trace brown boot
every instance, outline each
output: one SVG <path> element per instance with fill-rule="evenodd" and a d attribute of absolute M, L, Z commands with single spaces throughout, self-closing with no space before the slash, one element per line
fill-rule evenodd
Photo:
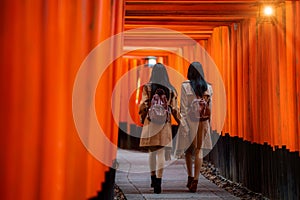
<path fill-rule="evenodd" d="M 194 179 L 194 177 L 188 176 L 188 179 L 186 187 L 189 188 L 190 187 L 192 182 Z"/>
<path fill-rule="evenodd" d="M 190 188 L 189 186 L 189 191 L 195 193 L 197 190 L 198 180 L 193 180 L 191 183 Z"/>

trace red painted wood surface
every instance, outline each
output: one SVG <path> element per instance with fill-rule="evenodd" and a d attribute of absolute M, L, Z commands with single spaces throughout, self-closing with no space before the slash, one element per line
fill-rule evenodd
<path fill-rule="evenodd" d="M 76 199 L 81 200 L 96 195 L 101 188 L 101 183 L 104 179 L 104 174 L 109 168 L 102 164 L 89 153 L 82 144 L 75 128 L 72 113 L 72 96 L 73 84 L 77 72 L 86 55 L 99 43 L 114 34 L 122 31 L 124 8 L 123 1 L 116 1 L 112 3 L 100 0 L 84 1 L 44 1 L 36 0 L 18 1 L 1 1 L 0 5 L 1 31 L 1 74 L 1 120 L 0 124 L 1 130 L 1 191 L 0 198 L 7 200 L 21 199 L 26 200 L 41 199 L 45 200 Z M 110 132 L 110 138 L 116 145 L 117 137 L 117 127 L 110 123 L 104 123 L 106 131 Z M 103 81 L 108 87 L 112 83 L 109 78 Z M 110 120 L 111 116 L 107 116 L 105 120 Z M 106 113 L 110 111 L 109 106 Z"/>
<path fill-rule="evenodd" d="M 267 143 L 273 146 L 285 146 L 292 151 L 300 151 L 300 134 L 299 125 L 300 119 L 299 106 L 299 35 L 297 31 L 299 30 L 299 1 L 287 1 L 282 5 L 277 7 L 276 12 L 276 22 L 273 24 L 268 22 L 258 23 L 259 19 L 251 16 L 243 21 L 233 23 L 229 26 L 221 26 L 214 28 L 210 37 L 206 39 L 199 39 L 198 41 L 209 53 L 218 67 L 223 79 L 227 97 L 226 105 L 227 109 L 225 121 L 222 133 L 228 133 L 232 136 L 237 136 L 251 142 L 260 143 Z M 170 54 L 167 59 L 172 67 L 185 76 L 188 65 L 175 61 L 177 56 Z M 128 16 L 141 12 L 146 7 L 140 6 L 133 7 L 137 1 L 128 1 Z M 190 49 L 188 45 L 183 44 L 182 49 L 183 55 L 192 60 L 199 51 Z M 141 27 L 148 24 L 141 21 L 135 24 L 129 16 L 125 22 L 126 29 Z M 184 33 L 179 23 L 177 25 L 169 23 L 161 26 L 169 26 Z M 215 110 L 216 114 L 221 110 L 221 104 L 216 104 Z M 213 122 L 213 126 L 216 127 L 220 119 Z M 153 19 L 152 23 L 161 24 Z M 184 10 L 183 7 L 174 10 Z M 194 11 L 190 6 L 188 11 Z M 142 12 L 141 14 L 137 17 L 143 18 Z M 216 92 L 213 98 L 218 98 Z M 149 8 L 153 4 L 148 4 Z M 199 25 L 199 29 L 204 28 Z M 216 87 L 216 91 L 221 88 Z M 163 11 L 159 9 L 158 13 Z"/>
<path fill-rule="evenodd" d="M 217 21 L 218 17 L 213 7 L 206 5 L 208 9 L 200 11 L 204 16 L 191 16 L 187 18 L 181 15 L 197 13 L 192 1 L 179 9 L 180 16 L 174 17 L 178 1 L 169 1 L 166 5 L 175 6 L 171 10 L 164 7 L 153 14 L 165 14 L 163 18 L 144 16 L 142 10 L 137 11 L 138 16 L 134 16 L 134 9 L 145 9 L 139 5 L 134 5 L 135 0 L 129 0 L 127 16 L 124 12 L 124 1 L 106 1 L 102 0 L 80 1 L 40 1 L 36 0 L 12 1 L 5 0 L 0 2 L 0 17 L 2 22 L 0 34 L 1 41 L 0 68 L 1 113 L 0 117 L 1 139 L 1 187 L 0 198 L 6 200 L 31 199 L 85 199 L 96 194 L 96 190 L 101 190 L 100 184 L 104 179 L 104 173 L 108 168 L 91 156 L 82 144 L 75 128 L 72 113 L 72 91 L 75 78 L 80 65 L 89 52 L 100 42 L 125 29 L 156 25 L 162 27 L 174 29 L 192 37 L 207 50 L 216 64 L 223 79 L 226 92 L 226 117 L 222 132 L 256 143 L 268 143 L 274 146 L 285 146 L 292 151 L 300 151 L 300 66 L 299 62 L 300 52 L 299 24 L 300 16 L 300 1 L 285 1 L 285 5 L 277 8 L 277 24 L 257 23 L 254 7 L 248 8 L 253 1 L 242 1 L 245 15 L 233 15 L 234 7 L 229 7 L 224 0 L 215 9 L 223 7 L 224 21 Z M 100 100 L 103 93 L 110 96 L 117 81 L 127 72 L 142 63 L 138 58 L 120 59 L 111 64 L 100 81 L 96 96 L 97 117 L 111 142 L 117 142 L 118 122 L 114 122 L 111 115 L 110 99 Z M 173 53 L 161 51 L 154 54 L 163 62 L 185 77 L 189 63 L 180 56 Z M 200 50 L 183 42 L 180 51 L 184 56 L 192 60 L 200 56 L 205 67 L 210 64 L 206 55 L 202 55 Z M 134 92 L 130 98 L 135 104 L 130 104 L 129 109 L 134 122 L 138 123 L 136 97 L 141 98 Z M 217 103 L 213 111 L 216 117 L 212 127 L 220 127 L 222 104 Z M 149 74 L 135 75 L 123 87 L 137 88 L 137 78 L 147 80 Z M 215 75 L 208 73 L 208 77 L 215 86 L 214 101 L 218 102 L 218 91 L 222 89 L 219 82 L 215 82 Z M 125 119 L 123 103 L 114 108 L 121 121 Z M 179 89 L 180 81 L 171 78 L 172 83 Z M 157 41 L 170 48 L 171 41 Z M 136 41 L 130 40 L 125 46 L 136 45 Z M 136 52 L 134 56 L 145 56 L 145 53 Z M 163 11 L 168 11 L 172 19 L 169 19 Z M 104 103 L 108 108 L 102 109 Z M 117 45 L 121 45 L 121 41 L 117 41 Z"/>
<path fill-rule="evenodd" d="M 215 28 L 213 34 L 211 41 L 211 54 L 221 71 L 226 89 L 227 99 L 227 117 L 223 132 L 228 132 L 231 136 L 238 136 L 252 142 L 261 143 L 268 143 L 273 146 L 281 146 L 285 145 L 290 151 L 299 151 L 300 147 L 299 140 L 300 135 L 299 124 L 300 120 L 299 105 L 299 35 L 296 31 L 299 30 L 299 2 L 286 2 L 286 6 L 277 8 L 277 24 L 266 23 L 256 24 L 256 19 L 252 19 L 230 26 L 230 35 L 223 34 L 225 28 Z M 230 65 L 225 65 L 223 52 L 225 48 L 225 52 L 230 52 Z M 227 70 L 231 71 L 229 75 L 223 72 Z M 223 45 L 229 40 L 230 46 Z M 284 12 L 285 18 L 282 16 Z"/>

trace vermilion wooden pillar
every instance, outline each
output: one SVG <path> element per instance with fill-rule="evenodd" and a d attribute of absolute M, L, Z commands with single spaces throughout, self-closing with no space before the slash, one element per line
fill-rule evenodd
<path fill-rule="evenodd" d="M 103 0 L 81 1 L 41 1 L 35 0 L 27 1 L 1 1 L 1 12 L 0 17 L 2 22 L 1 41 L 1 92 L 5 98 L 0 99 L 1 111 L 1 169 L 0 198 L 8 200 L 20 199 L 24 200 L 45 199 L 76 199 L 81 200 L 95 195 L 97 191 L 101 189 L 101 183 L 104 179 L 104 174 L 108 168 L 90 155 L 81 142 L 74 124 L 72 112 L 72 98 L 73 84 L 78 70 L 85 57 L 95 46 L 115 33 L 122 32 L 124 8 L 123 1 L 116 1 L 108 2 Z M 111 141 L 116 142 L 117 135 L 116 126 L 106 122 L 105 128 L 109 132 Z M 106 78 L 106 85 L 112 85 L 112 81 Z M 106 90 L 111 90 L 112 86 Z"/>
<path fill-rule="evenodd" d="M 299 151 L 299 80 L 298 76 L 299 68 L 299 35 L 297 31 L 299 28 L 299 2 L 286 1 L 284 6 L 279 6 L 276 11 L 277 23 L 257 23 L 255 18 L 244 21 L 236 24 L 232 24 L 229 34 L 223 34 L 228 27 L 219 27 L 214 29 L 212 37 L 209 41 L 207 49 L 213 58 L 219 68 L 223 78 L 226 90 L 227 100 L 227 115 L 223 131 L 230 133 L 231 136 L 238 136 L 249 141 L 259 143 L 267 143 L 273 146 L 285 146 L 292 151 Z M 230 38 L 230 45 L 225 45 Z M 230 63 L 225 61 L 230 57 Z M 224 54 L 224 52 L 230 52 L 230 54 Z"/>

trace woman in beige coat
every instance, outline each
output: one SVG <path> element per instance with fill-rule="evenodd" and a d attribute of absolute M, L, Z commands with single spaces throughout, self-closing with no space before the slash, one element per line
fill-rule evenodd
<path fill-rule="evenodd" d="M 172 147 L 172 140 L 171 117 L 171 113 L 178 123 L 180 119 L 180 115 L 178 106 L 177 101 L 177 93 L 175 89 L 171 84 L 165 67 L 163 64 L 159 63 L 153 66 L 150 81 L 143 87 L 142 98 L 141 102 L 139 106 L 139 112 L 143 126 L 140 141 L 140 147 L 148 149 L 149 153 L 149 164 L 151 175 L 151 187 L 154 187 L 154 193 L 161 193 L 161 183 L 165 161 L 165 158 L 170 156 L 164 156 L 171 151 L 169 151 Z M 149 113 L 149 108 L 151 108 L 151 101 L 156 92 L 162 90 L 166 98 L 167 112 L 168 114 L 165 120 L 162 120 L 161 123 L 157 123 L 151 120 Z"/>
<path fill-rule="evenodd" d="M 180 151 L 185 151 L 185 156 L 186 164 L 187 168 L 188 178 L 187 186 L 191 192 L 196 192 L 201 167 L 203 162 L 203 158 L 202 149 L 212 149 L 212 144 L 210 134 L 210 112 L 196 121 L 191 117 L 191 113 L 190 111 L 193 100 L 202 98 L 206 101 L 208 106 L 209 106 L 208 110 L 211 110 L 212 101 L 211 99 L 213 92 L 211 85 L 206 82 L 204 76 L 202 65 L 198 62 L 194 62 L 189 65 L 188 71 L 188 75 L 187 73 L 188 80 L 183 82 L 181 88 L 180 110 L 182 117 L 182 122 L 179 128 L 177 138 L 176 151 L 178 155 Z M 194 169 L 193 166 L 193 159 L 194 161 Z"/>

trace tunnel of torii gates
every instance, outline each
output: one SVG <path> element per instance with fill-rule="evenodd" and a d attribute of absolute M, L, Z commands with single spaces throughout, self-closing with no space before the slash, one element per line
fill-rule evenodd
<path fill-rule="evenodd" d="M 0 198 L 7 200 L 31 200 L 35 199 L 44 200 L 87 199 L 104 190 L 102 183 L 107 181 L 105 175 L 116 157 L 119 128 L 119 123 L 127 123 L 126 127 L 141 126 L 137 112 L 142 84 L 148 80 L 151 69 L 145 63 L 147 56 L 155 56 L 158 62 L 165 64 L 170 74 L 170 79 L 180 95 L 180 82 L 186 78 L 187 69 L 190 62 L 196 60 L 203 64 L 207 80 L 214 88 L 212 128 L 222 141 L 234 141 L 230 145 L 240 144 L 249 146 L 249 151 L 237 149 L 239 153 L 235 154 L 227 144 L 227 155 L 223 155 L 220 145 L 217 156 L 211 156 L 211 160 L 224 171 L 226 177 L 238 182 L 242 182 L 253 190 L 278 199 L 281 195 L 299 197 L 299 168 L 300 128 L 300 68 L 299 64 L 300 50 L 300 1 L 280 1 L 272 22 L 262 20 L 255 15 L 242 18 L 223 25 L 219 24 L 201 35 L 190 35 L 179 29 L 172 30 L 172 21 L 161 20 L 159 24 L 152 29 L 146 26 L 136 26 L 129 23 L 132 17 L 124 15 L 132 13 L 130 9 L 138 8 L 135 4 L 143 1 L 132 0 L 124 1 L 86 0 L 62 1 L 18 0 L 14 1 L 4 0 L 0 2 L 1 34 L 1 105 L 1 187 Z M 272 185 L 276 191 L 262 187 L 250 187 L 255 181 L 259 185 Z M 230 168 L 221 163 L 229 156 Z M 257 170 L 245 170 L 251 162 Z M 253 173 L 257 173 L 266 179 L 254 179 Z M 169 9 L 175 9 L 173 5 L 175 1 L 164 1 L 171 5 Z M 178 2 L 182 6 L 188 6 L 190 1 Z M 226 1 L 213 1 L 220 10 L 219 4 Z M 235 1 L 228 1 L 233 9 Z M 208 1 L 193 1 L 194 4 Z M 252 1 L 237 1 L 244 4 Z M 256 4 L 250 9 L 258 9 Z M 272 156 L 268 159 L 267 150 Z M 115 90 L 117 84 L 119 89 Z"/>

